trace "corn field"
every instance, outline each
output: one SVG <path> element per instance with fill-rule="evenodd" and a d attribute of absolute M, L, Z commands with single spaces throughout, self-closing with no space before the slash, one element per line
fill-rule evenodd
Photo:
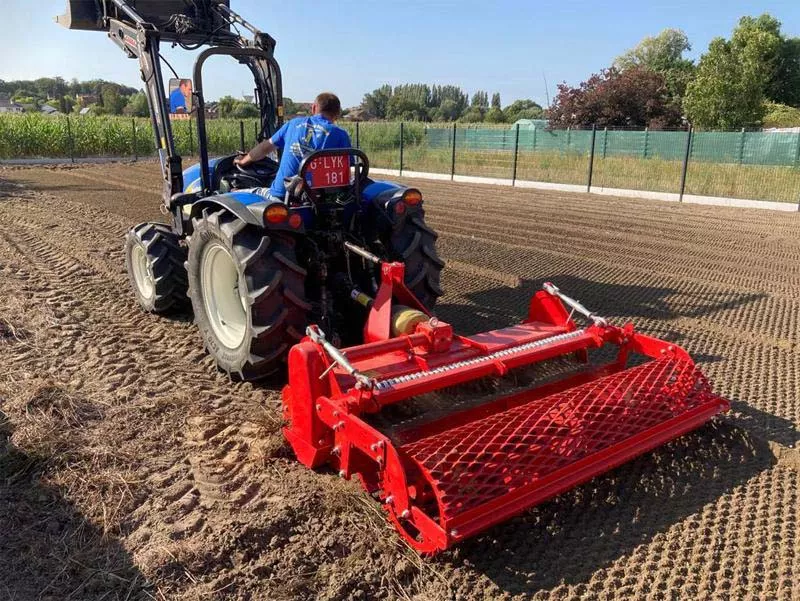
<path fill-rule="evenodd" d="M 704 133 L 694 138 L 684 166 L 680 156 L 686 153 L 686 132 L 650 132 L 650 141 L 659 138 L 661 149 L 647 157 L 647 132 L 598 132 L 596 150 L 588 145 L 592 131 L 554 131 L 516 133 L 508 126 L 402 123 L 342 123 L 355 145 L 367 153 L 372 166 L 402 170 L 584 185 L 589 172 L 593 173 L 592 185 L 601 187 L 678 193 L 682 185 L 682 168 L 686 169 L 684 190 L 687 194 L 800 203 L 800 136 L 796 134 L 733 134 L 740 143 L 730 157 L 730 133 Z M 156 155 L 149 118 L 70 116 L 51 117 L 38 114 L 0 115 L 0 160 L 33 158 L 144 157 Z M 209 155 L 218 156 L 253 147 L 258 133 L 257 120 L 215 119 L 206 121 Z M 177 152 L 184 157 L 195 157 L 198 153 L 195 121 L 172 121 Z M 746 164 L 749 150 L 759 150 L 752 144 L 761 140 L 782 143 L 763 155 L 769 160 L 780 149 L 782 158 L 766 164 Z M 622 135 L 637 134 L 645 143 L 626 148 Z M 562 136 L 557 146 L 547 139 Z M 715 160 L 708 160 L 716 152 L 721 155 Z M 594 149 L 594 162 L 588 161 Z"/>

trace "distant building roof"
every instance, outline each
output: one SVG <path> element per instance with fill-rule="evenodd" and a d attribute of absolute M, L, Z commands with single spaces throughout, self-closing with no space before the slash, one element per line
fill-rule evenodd
<path fill-rule="evenodd" d="M 359 107 L 353 107 L 348 110 L 347 114 L 342 118 L 348 121 L 369 121 L 371 118 L 369 114 L 366 110 Z"/>
<path fill-rule="evenodd" d="M 9 95 L 4 94 L 0 96 L 0 108 L 22 110 L 22 106 L 12 101 L 11 100 Z"/>
<path fill-rule="evenodd" d="M 86 115 L 90 113 L 91 109 L 91 107 L 84 107 L 86 108 L 82 108 L 79 112 L 80 115 Z"/>
<path fill-rule="evenodd" d="M 48 115 L 53 115 L 60 114 L 59 110 L 49 105 L 42 105 L 40 109 L 41 112 Z"/>

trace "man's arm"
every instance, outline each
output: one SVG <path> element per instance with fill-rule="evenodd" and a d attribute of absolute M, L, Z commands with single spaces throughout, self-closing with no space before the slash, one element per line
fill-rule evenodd
<path fill-rule="evenodd" d="M 244 156 L 238 157 L 234 160 L 234 163 L 241 166 L 246 166 L 250 164 L 261 160 L 273 152 L 277 150 L 277 146 L 273 143 L 271 139 L 266 139 L 258 144 L 246 154 Z"/>
<path fill-rule="evenodd" d="M 258 144 L 248 153 L 241 157 L 237 157 L 234 161 L 236 165 L 246 166 L 254 162 L 261 160 L 271 153 L 284 146 L 284 140 L 289 127 L 290 122 L 286 122 L 271 138 L 262 141 Z"/>

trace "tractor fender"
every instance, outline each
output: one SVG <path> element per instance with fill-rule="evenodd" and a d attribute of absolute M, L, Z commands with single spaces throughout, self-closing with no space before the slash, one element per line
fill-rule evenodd
<path fill-rule="evenodd" d="M 424 201 L 415 206 L 407 206 L 403 213 L 399 214 L 394 210 L 395 205 L 402 200 L 402 196 L 409 187 L 395 182 L 383 181 L 373 181 L 365 187 L 362 193 L 362 197 L 367 205 L 373 206 L 382 219 L 386 219 L 395 229 L 401 227 L 406 218 L 418 214 L 424 214 L 422 207 Z"/>
<path fill-rule="evenodd" d="M 235 215 L 246 223 L 260 228 L 272 230 L 281 230 L 299 234 L 305 233 L 304 224 L 297 227 L 291 227 L 288 223 L 274 224 L 265 222 L 264 214 L 268 206 L 277 204 L 283 206 L 280 201 L 269 201 L 257 193 L 239 191 L 214 195 L 201 199 L 191 205 L 191 218 L 199 217 L 204 209 L 215 209 L 222 208 Z"/>

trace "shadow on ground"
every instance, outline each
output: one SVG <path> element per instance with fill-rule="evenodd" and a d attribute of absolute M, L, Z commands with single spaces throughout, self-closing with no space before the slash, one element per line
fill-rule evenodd
<path fill-rule="evenodd" d="M 117 541 L 105 536 L 85 519 L 56 489 L 42 482 L 43 459 L 26 454 L 10 444 L 11 425 L 0 410 L 0 598 L 10 601 L 129 600 L 152 599 L 145 578 L 133 565 L 132 558 Z"/>
<path fill-rule="evenodd" d="M 631 319 L 642 318 L 667 321 L 682 317 L 705 317 L 751 303 L 765 297 L 765 293 L 721 294 L 705 294 L 693 293 L 689 300 L 692 304 L 679 308 L 675 298 L 680 292 L 670 287 L 652 287 L 598 282 L 561 273 L 546 279 L 522 280 L 517 287 L 500 286 L 468 293 L 462 297 L 478 306 L 466 306 L 460 303 L 442 303 L 436 306 L 436 314 L 444 320 L 453 324 L 459 333 L 473 333 L 506 326 L 517 322 L 525 317 L 530 299 L 542 286 L 545 281 L 551 281 L 560 288 L 562 292 L 581 301 L 589 310 L 608 318 Z"/>

